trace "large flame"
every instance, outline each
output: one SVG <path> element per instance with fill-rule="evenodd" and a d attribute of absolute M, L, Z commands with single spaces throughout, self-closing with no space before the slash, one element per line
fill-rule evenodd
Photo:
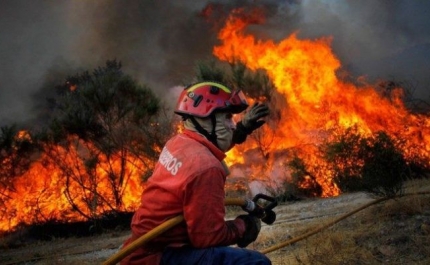
<path fill-rule="evenodd" d="M 259 23 L 263 21 L 260 11 L 246 15 L 239 9 L 233 12 L 220 32 L 218 36 L 222 43 L 218 46 L 214 47 L 213 52 L 218 58 L 230 62 L 241 61 L 251 70 L 264 69 L 277 90 L 284 98 L 285 106 L 281 108 L 280 121 L 273 130 L 275 136 L 271 135 L 271 144 L 266 147 L 268 153 L 283 150 L 299 146 L 315 146 L 335 135 L 343 132 L 348 128 L 355 126 L 363 136 L 382 130 L 393 136 L 401 136 L 406 142 L 402 148 L 406 157 L 419 157 L 429 162 L 430 138 L 429 119 L 423 116 L 409 114 L 402 102 L 402 92 L 400 88 L 392 90 L 389 97 L 384 97 L 373 87 L 369 85 L 358 86 L 339 79 L 336 73 L 342 65 L 331 49 L 331 38 L 327 37 L 314 40 L 299 40 L 296 33 L 277 43 L 271 40 L 258 40 L 252 35 L 244 33 L 248 23 Z M 331 173 L 314 153 L 310 147 L 307 153 L 305 147 L 305 153 L 302 155 L 309 167 L 314 168 L 317 181 L 323 188 L 322 196 L 336 196 L 340 191 L 333 182 L 331 178 Z M 238 159 L 242 159 L 243 152 L 234 150 L 228 154 L 230 163 L 238 163 Z M 248 145 L 242 151 L 253 147 Z"/>

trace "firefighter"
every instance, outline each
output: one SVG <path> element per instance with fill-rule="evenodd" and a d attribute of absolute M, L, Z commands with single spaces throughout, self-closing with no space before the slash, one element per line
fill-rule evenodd
<path fill-rule="evenodd" d="M 152 175 L 148 180 L 147 187 L 142 195 L 140 207 L 136 211 L 131 221 L 132 236 L 124 242 L 125 246 L 162 223 L 178 215 L 183 215 L 185 221 L 162 234 L 126 257 L 120 264 L 125 265 L 152 265 L 157 264 L 168 265 L 253 264 L 266 265 L 272 263 L 266 256 L 256 251 L 244 248 L 255 240 L 260 232 L 261 222 L 258 218 L 248 214 L 241 215 L 233 220 L 225 221 L 224 188 L 226 177 L 230 172 L 223 161 L 226 152 L 238 143 L 242 143 L 250 133 L 264 124 L 262 118 L 270 114 L 267 105 L 255 103 L 237 125 L 232 121 L 233 114 L 241 113 L 249 107 L 244 94 L 239 90 L 233 90 L 222 84 L 214 82 L 200 82 L 185 88 L 179 96 L 175 113 L 183 117 L 184 131 L 171 138 L 163 148 Z M 230 247 L 235 244 L 239 247 Z"/>

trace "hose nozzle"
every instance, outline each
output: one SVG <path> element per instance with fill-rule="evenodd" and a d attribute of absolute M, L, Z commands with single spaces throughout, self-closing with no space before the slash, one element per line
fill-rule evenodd
<path fill-rule="evenodd" d="M 259 218 L 265 223 L 269 225 L 273 224 L 276 219 L 276 214 L 272 209 L 277 206 L 277 203 L 276 199 L 267 195 L 261 194 L 257 194 L 252 200 L 246 199 L 246 205 L 243 206 L 242 209 L 250 214 Z M 266 207 L 262 207 L 257 203 L 259 199 L 263 199 L 270 202 Z"/>

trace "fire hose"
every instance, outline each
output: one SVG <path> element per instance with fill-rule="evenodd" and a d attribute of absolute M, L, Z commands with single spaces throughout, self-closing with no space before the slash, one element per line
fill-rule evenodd
<path fill-rule="evenodd" d="M 120 261 L 139 247 L 173 227 L 181 223 L 184 219 L 182 215 L 179 215 L 163 223 L 131 243 L 108 259 L 101 265 L 113 265 Z M 352 211 L 347 213 L 332 221 L 308 232 L 302 235 L 280 243 L 258 252 L 265 254 L 269 253 L 287 246 L 311 236 L 341 221 L 358 212 L 378 203 L 398 197 L 404 197 L 412 195 L 429 195 L 430 192 L 420 192 L 410 193 L 392 197 L 383 197 L 370 202 Z M 225 200 L 225 206 L 240 206 L 247 211 L 256 214 L 264 223 L 271 224 L 276 220 L 276 215 L 272 210 L 278 203 L 270 197 L 259 193 L 253 200 L 254 204 L 259 198 L 263 198 L 267 200 L 271 200 L 271 202 L 265 209 L 255 204 L 254 210 L 248 210 L 251 209 L 249 200 L 234 198 Z"/>
<path fill-rule="evenodd" d="M 330 222 L 314 229 L 304 234 L 278 244 L 263 250 L 259 252 L 265 254 L 266 254 L 282 248 L 304 239 L 321 231 L 345 219 L 354 214 L 371 206 L 382 202 L 390 199 L 394 199 L 398 197 L 404 197 L 414 195 L 429 195 L 430 192 L 426 191 L 421 192 L 416 192 L 404 194 L 396 196 L 392 196 L 382 197 L 357 208 L 349 212 Z"/>
<path fill-rule="evenodd" d="M 272 209 L 277 206 L 277 201 L 272 197 L 262 194 L 257 194 L 252 200 L 235 198 L 229 198 L 225 199 L 225 206 L 240 206 L 246 211 L 255 216 L 259 218 L 265 223 L 270 225 L 275 221 L 276 215 Z M 143 235 L 128 245 L 112 256 L 102 264 L 105 265 L 113 265 L 119 262 L 138 248 L 149 241 L 153 239 L 182 222 L 184 219 L 183 215 L 179 215 L 175 217 L 170 219 L 156 227 L 147 233 Z M 258 199 L 263 199 L 270 202 L 267 206 L 263 207 L 257 204 Z"/>

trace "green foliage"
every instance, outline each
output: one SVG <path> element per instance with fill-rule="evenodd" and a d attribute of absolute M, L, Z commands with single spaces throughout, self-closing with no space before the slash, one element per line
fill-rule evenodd
<path fill-rule="evenodd" d="M 53 121 L 52 126 L 53 131 L 58 132 L 58 129 L 64 129 L 67 134 L 74 134 L 87 141 L 91 141 L 98 144 L 98 147 L 106 151 L 115 151 L 118 147 L 123 145 L 122 141 L 118 142 L 114 138 L 122 135 L 127 132 L 125 128 L 129 129 L 147 125 L 153 119 L 160 109 L 160 101 L 148 87 L 140 85 L 129 76 L 124 74 L 121 69 L 121 64 L 115 60 L 107 62 L 105 67 L 100 67 L 94 70 L 92 76 L 87 72 L 82 73 L 68 78 L 66 84 L 57 89 L 63 92 L 62 96 L 56 100 L 55 109 L 57 114 Z"/>
<path fill-rule="evenodd" d="M 410 169 L 401 151 L 396 148 L 391 138 L 385 132 L 379 132 L 373 140 L 367 146 L 367 154 L 365 157 L 365 163 L 362 170 L 363 181 L 366 185 L 365 188 L 374 193 L 386 196 L 394 196 L 397 192 L 402 192 L 403 182 L 410 177 L 411 173 Z"/>
<path fill-rule="evenodd" d="M 198 62 L 196 66 L 196 78 L 198 82 L 203 81 L 213 81 L 222 83 L 227 84 L 228 82 L 228 78 L 226 72 L 226 70 L 219 65 L 217 63 L 214 59 L 206 62 Z"/>
<path fill-rule="evenodd" d="M 316 180 L 312 173 L 307 170 L 307 167 L 303 160 L 296 153 L 292 159 L 288 161 L 287 165 L 291 172 L 291 183 L 298 188 L 296 192 L 299 196 L 311 197 L 320 197 L 323 191 L 321 186 Z"/>
<path fill-rule="evenodd" d="M 265 72 L 261 70 L 253 71 L 248 70 L 245 65 L 241 62 L 236 62 L 231 65 L 233 80 L 234 84 L 236 84 L 236 88 L 244 90 L 248 96 L 254 99 L 269 101 L 272 101 L 273 96 L 276 91 L 276 89 L 271 81 Z"/>
<path fill-rule="evenodd" d="M 363 190 L 363 182 L 361 176 L 361 170 L 363 165 L 363 161 L 358 159 L 362 156 L 362 151 L 358 146 L 360 145 L 365 146 L 366 142 L 358 133 L 351 131 L 354 129 L 348 129 L 346 133 L 340 136 L 338 140 L 328 143 L 322 147 L 325 159 L 331 166 L 334 172 L 334 178 L 335 182 L 342 191 L 358 191 Z"/>
<path fill-rule="evenodd" d="M 334 172 L 334 180 L 342 191 L 357 191 L 362 190 L 371 192 L 378 195 L 387 196 L 393 196 L 402 191 L 403 181 L 410 177 L 411 172 L 407 162 L 390 137 L 384 132 L 378 132 L 374 135 L 369 137 L 362 137 L 353 127 L 342 135 L 337 140 L 325 144 L 323 150 L 325 158 L 330 165 Z"/>
<path fill-rule="evenodd" d="M 243 62 L 237 61 L 230 64 L 226 65 L 214 60 L 207 61 L 202 61 L 197 64 L 196 69 L 196 77 L 197 81 L 214 81 L 223 83 L 235 89 L 240 89 L 250 97 L 254 99 L 265 100 L 271 100 L 276 90 L 265 72 L 261 70 L 255 71 L 249 70 Z"/>

